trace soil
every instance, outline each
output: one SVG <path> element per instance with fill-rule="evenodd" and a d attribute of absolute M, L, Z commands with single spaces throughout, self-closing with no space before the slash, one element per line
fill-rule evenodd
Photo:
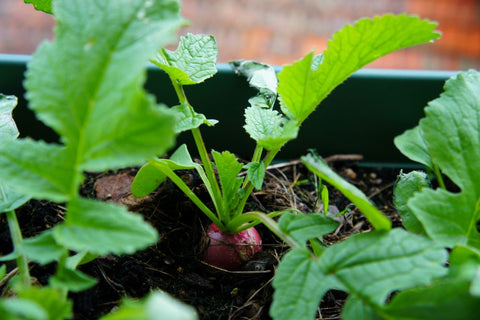
<path fill-rule="evenodd" d="M 160 239 L 156 245 L 129 256 L 110 256 L 99 258 L 81 267 L 82 271 L 96 278 L 99 283 L 89 290 L 70 295 L 74 302 L 74 319 L 83 320 L 95 319 L 113 310 L 124 297 L 142 297 L 155 289 L 161 289 L 196 308 L 201 319 L 270 319 L 268 314 L 273 292 L 271 284 L 276 266 L 288 248 L 263 226 L 256 227 L 263 239 L 264 251 L 245 265 L 242 270 L 234 272 L 216 269 L 201 262 L 201 237 L 210 222 L 174 185 L 167 181 L 148 197 L 136 200 L 129 192 L 129 186 L 137 169 L 127 169 L 122 171 L 88 175 L 82 189 L 83 195 L 124 204 L 133 211 L 143 215 L 159 231 Z M 269 167 L 262 190 L 253 193 L 247 205 L 247 210 L 260 210 L 267 212 L 295 207 L 302 212 L 321 212 L 323 208 L 318 200 L 316 185 L 318 181 L 315 176 L 308 172 L 298 160 Z M 384 212 L 389 216 L 395 225 L 400 225 L 400 220 L 392 204 L 392 189 L 399 170 L 391 168 L 369 168 L 356 166 L 355 157 L 334 156 L 328 159 L 330 164 L 339 174 L 362 190 Z M 43 201 L 32 200 L 16 212 L 25 237 L 31 237 L 64 220 L 65 208 L 61 205 Z M 346 213 L 340 217 L 341 224 L 335 232 L 325 237 L 324 242 L 329 245 L 342 240 L 356 233 L 369 231 L 371 227 L 358 210 L 342 195 L 330 187 L 330 208 L 333 213 L 347 209 Z M 322 300 L 318 319 L 339 319 L 346 294 L 336 291 L 329 291 Z M 0 255 L 8 254 L 12 248 L 7 224 L 4 217 L 0 215 Z M 198 177 L 192 171 L 183 171 L 182 177 L 200 197 L 207 201 L 207 194 Z M 31 263 L 31 274 L 42 284 L 46 284 L 50 275 L 55 271 L 55 265 L 40 266 Z"/>

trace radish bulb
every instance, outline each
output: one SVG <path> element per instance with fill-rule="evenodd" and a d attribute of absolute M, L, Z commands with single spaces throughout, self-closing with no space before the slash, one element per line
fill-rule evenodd
<path fill-rule="evenodd" d="M 236 234 L 230 234 L 220 230 L 213 222 L 208 228 L 206 232 L 207 242 L 207 246 L 203 256 L 203 260 L 210 265 L 227 270 L 238 270 L 244 262 L 249 260 L 258 252 L 262 252 L 262 241 L 260 236 L 254 227 L 247 229 Z"/>

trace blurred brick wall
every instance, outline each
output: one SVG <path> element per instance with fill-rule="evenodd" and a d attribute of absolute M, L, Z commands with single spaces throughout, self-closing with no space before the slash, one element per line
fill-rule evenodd
<path fill-rule="evenodd" d="M 369 65 L 374 68 L 435 69 L 454 70 L 472 68 L 480 69 L 480 0 L 288 0 L 183 0 L 183 13 L 191 22 L 191 26 L 183 29 L 181 33 L 191 32 L 213 34 L 217 39 L 220 53 L 219 60 L 225 62 L 235 59 L 254 59 L 274 64 L 285 64 L 297 59 L 314 48 L 318 54 L 325 49 L 327 41 L 333 33 L 344 25 L 366 16 L 372 16 L 390 12 L 395 13 L 410 13 L 439 22 L 443 37 L 433 44 L 423 45 L 393 53 Z M 0 0 L 0 53 L 32 53 L 43 38 L 52 38 L 51 29 L 54 23 L 53 17 L 35 11 L 30 5 L 25 5 L 22 0 Z"/>

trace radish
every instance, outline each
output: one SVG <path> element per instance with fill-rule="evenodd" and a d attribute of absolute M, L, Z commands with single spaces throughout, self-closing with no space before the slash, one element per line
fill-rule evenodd
<path fill-rule="evenodd" d="M 203 260 L 210 265 L 231 271 L 240 269 L 243 263 L 249 260 L 258 252 L 262 252 L 262 241 L 260 235 L 254 227 L 245 230 L 235 234 L 230 234 L 219 229 L 216 224 L 212 223 L 208 228 L 205 236 L 207 245 L 204 253 Z"/>

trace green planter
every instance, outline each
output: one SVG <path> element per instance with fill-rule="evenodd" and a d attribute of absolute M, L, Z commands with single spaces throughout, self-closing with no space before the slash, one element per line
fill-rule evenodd
<path fill-rule="evenodd" d="M 398 152 L 393 144 L 393 138 L 407 129 L 416 125 L 427 102 L 437 97 L 441 93 L 444 81 L 456 73 L 443 71 L 378 70 L 366 69 L 356 73 L 344 83 L 338 87 L 304 123 L 296 140 L 287 144 L 277 159 L 293 159 L 305 154 L 308 149 L 314 148 L 322 155 L 353 153 L 364 155 L 364 165 L 403 166 L 409 161 Z M 243 112 L 248 103 L 248 98 L 255 94 L 254 90 L 248 87 L 244 79 L 237 76 L 227 64 L 218 64 L 218 73 L 215 77 L 198 86 L 187 88 L 189 99 L 199 112 L 220 121 L 215 127 L 202 129 L 208 148 L 219 150 L 229 150 L 244 158 L 249 158 L 254 148 L 254 144 L 243 129 L 244 121 Z M 23 55 L 0 55 L 0 93 L 17 96 L 20 100 L 14 116 L 22 136 L 28 136 L 49 141 L 56 141 L 56 134 L 38 122 L 31 111 L 27 109 L 22 83 L 26 65 L 31 57 Z M 149 70 L 146 88 L 157 96 L 157 100 L 173 106 L 177 101 L 172 87 L 167 76 L 159 69 L 152 66 Z M 189 141 L 189 134 L 179 137 L 179 141 Z"/>

